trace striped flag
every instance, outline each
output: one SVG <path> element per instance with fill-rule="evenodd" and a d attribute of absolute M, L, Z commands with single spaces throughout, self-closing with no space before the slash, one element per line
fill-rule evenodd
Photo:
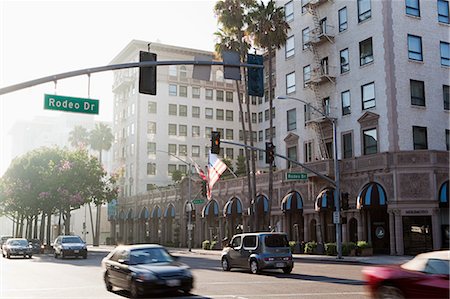
<path fill-rule="evenodd" d="M 211 199 L 211 192 L 214 185 L 219 179 L 222 173 L 227 169 L 227 165 L 220 160 L 215 154 L 209 153 L 208 174 L 208 199 Z"/>
<path fill-rule="evenodd" d="M 207 177 L 204 172 L 196 162 L 191 159 L 192 162 L 198 174 L 203 181 L 207 181 Z"/>

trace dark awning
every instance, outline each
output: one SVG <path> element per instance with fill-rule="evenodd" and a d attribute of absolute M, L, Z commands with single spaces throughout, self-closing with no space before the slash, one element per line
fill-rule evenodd
<path fill-rule="evenodd" d="M 269 202 L 268 198 L 264 195 L 263 194 L 259 194 L 258 196 L 257 194 L 256 200 L 252 201 L 253 211 L 255 211 L 256 207 L 261 206 L 259 205 L 263 204 L 263 209 L 264 213 L 267 213 L 269 210 Z"/>
<path fill-rule="evenodd" d="M 165 218 L 170 217 L 175 217 L 175 209 L 173 205 L 171 203 L 166 209 L 164 213 L 164 216 Z"/>
<path fill-rule="evenodd" d="M 150 215 L 150 214 L 147 208 L 145 207 L 144 207 L 141 212 L 140 215 L 139 219 L 140 218 L 142 220 L 148 219 Z"/>
<path fill-rule="evenodd" d="M 329 209 L 334 211 L 335 210 L 334 197 L 334 193 L 335 189 L 333 188 L 326 188 L 320 192 L 316 199 L 315 206 L 315 210 L 319 212 L 323 210 L 325 210 Z"/>
<path fill-rule="evenodd" d="M 285 196 L 282 201 L 282 210 L 285 211 L 295 210 L 299 210 L 303 209 L 303 201 L 301 196 L 298 192 L 294 191 L 292 191 Z"/>
<path fill-rule="evenodd" d="M 159 206 L 155 206 L 152 212 L 151 218 L 161 218 L 161 210 Z"/>
<path fill-rule="evenodd" d="M 444 182 L 440 188 L 439 193 L 439 203 L 440 207 L 448 207 L 449 205 L 449 181 L 447 180 L 448 181 Z"/>
<path fill-rule="evenodd" d="M 133 210 L 130 208 L 127 213 L 126 220 L 133 220 Z"/>
<path fill-rule="evenodd" d="M 386 194 L 383 188 L 379 183 L 371 182 L 366 185 L 357 196 L 357 208 L 359 209 L 373 207 L 382 206 L 386 206 Z"/>
<path fill-rule="evenodd" d="M 232 198 L 225 204 L 224 209 L 224 216 L 231 215 L 234 210 L 237 214 L 242 214 L 242 205 L 241 201 L 237 198 Z"/>
<path fill-rule="evenodd" d="M 213 215 L 218 216 L 219 214 L 219 207 L 216 201 L 214 200 L 210 200 L 209 202 L 204 208 L 202 212 L 202 217 L 205 217 L 209 215 L 212 210 Z"/>

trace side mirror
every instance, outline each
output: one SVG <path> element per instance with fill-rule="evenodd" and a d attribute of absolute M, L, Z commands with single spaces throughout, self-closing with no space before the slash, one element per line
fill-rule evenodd
<path fill-rule="evenodd" d="M 171 256 L 174 260 L 178 260 L 180 257 L 179 256 L 171 255 Z"/>
<path fill-rule="evenodd" d="M 128 265 L 129 264 L 129 260 L 122 259 L 118 259 L 118 262 L 121 264 Z"/>

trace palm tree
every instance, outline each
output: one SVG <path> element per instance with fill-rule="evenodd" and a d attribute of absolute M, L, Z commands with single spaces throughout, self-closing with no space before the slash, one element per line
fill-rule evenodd
<path fill-rule="evenodd" d="M 99 152 L 99 160 L 102 165 L 102 154 L 103 150 L 107 151 L 111 148 L 114 137 L 111 131 L 110 127 L 102 123 L 97 123 L 94 129 L 90 132 L 89 137 L 89 142 L 92 149 Z M 98 247 L 99 243 L 100 226 L 101 208 L 101 201 L 97 205 L 96 221 L 95 230 L 95 234 L 93 234 L 93 245 Z M 93 226 L 91 206 L 89 205 L 90 212 L 91 218 L 91 225 Z M 94 229 L 91 230 L 94 232 Z"/>
<path fill-rule="evenodd" d="M 71 146 L 75 148 L 83 148 L 88 144 L 89 140 L 89 135 L 87 129 L 81 126 L 75 126 L 73 130 L 69 132 L 69 138 L 68 140 Z"/>
<path fill-rule="evenodd" d="M 252 38 L 255 45 L 265 50 L 268 54 L 269 74 L 269 88 L 268 92 L 269 98 L 270 142 L 273 142 L 273 99 L 272 88 L 273 84 L 272 79 L 272 58 L 276 49 L 279 49 L 286 44 L 288 30 L 291 28 L 285 20 L 283 7 L 277 7 L 274 1 L 270 0 L 266 5 L 262 1 L 249 11 L 249 22 L 248 31 Z M 273 190 L 273 161 L 269 166 L 269 203 L 272 204 Z M 271 207 L 269 207 L 269 214 L 271 210 Z"/>

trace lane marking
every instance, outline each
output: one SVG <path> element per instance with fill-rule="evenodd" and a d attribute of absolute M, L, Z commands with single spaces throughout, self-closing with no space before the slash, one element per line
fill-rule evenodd
<path fill-rule="evenodd" d="M 274 294 L 269 294 L 247 295 L 215 295 L 209 294 L 203 296 L 214 298 L 247 298 L 245 299 L 252 298 L 256 298 L 267 297 L 271 298 L 288 297 L 294 297 L 299 298 L 299 296 L 338 296 L 359 295 L 367 295 L 367 293 L 365 292 L 334 292 L 330 293 L 305 293 L 283 294 L 278 293 Z"/>

